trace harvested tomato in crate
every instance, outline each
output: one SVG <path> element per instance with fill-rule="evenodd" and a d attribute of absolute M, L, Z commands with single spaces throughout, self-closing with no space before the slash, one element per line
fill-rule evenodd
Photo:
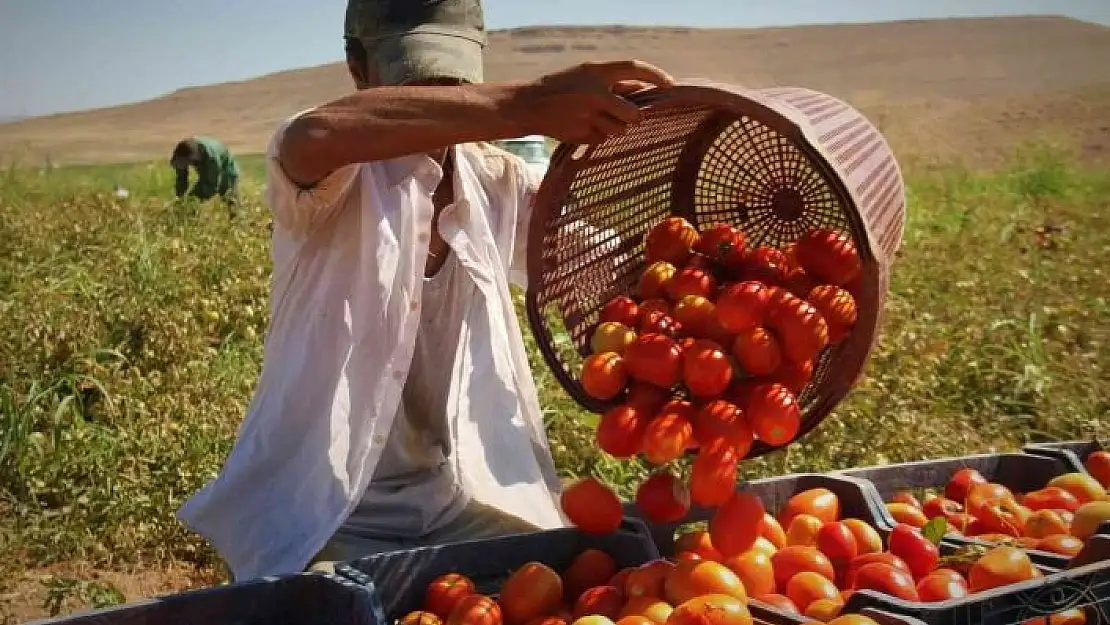
<path fill-rule="evenodd" d="M 618 458 L 642 454 L 651 464 L 662 465 L 720 438 L 737 459 L 760 455 L 794 442 L 825 418 L 858 378 L 876 339 L 891 266 L 902 237 L 905 196 L 899 167 L 882 135 L 858 111 L 828 95 L 801 88 L 750 90 L 715 84 L 688 84 L 634 94 L 643 116 L 623 134 L 596 145 L 563 145 L 557 150 L 536 199 L 529 237 L 527 313 L 542 354 L 559 382 L 580 405 L 603 415 L 598 433 L 599 447 Z"/>

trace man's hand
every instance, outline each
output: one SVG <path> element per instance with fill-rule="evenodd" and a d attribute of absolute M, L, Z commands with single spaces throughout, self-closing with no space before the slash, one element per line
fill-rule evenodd
<path fill-rule="evenodd" d="M 506 115 L 516 124 L 531 134 L 541 134 L 564 142 L 589 144 L 599 142 L 605 138 L 622 132 L 639 118 L 640 110 L 623 96 L 648 88 L 672 86 L 675 81 L 661 69 L 640 61 L 633 60 L 599 63 L 586 63 L 544 76 L 520 89 L 519 96 L 507 105 Z"/>

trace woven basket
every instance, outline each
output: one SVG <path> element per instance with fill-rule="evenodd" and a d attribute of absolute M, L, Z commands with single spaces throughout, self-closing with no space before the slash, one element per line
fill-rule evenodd
<path fill-rule="evenodd" d="M 889 147 L 876 128 L 856 110 L 832 96 L 802 88 L 749 89 L 712 83 L 686 83 L 668 89 L 645 91 L 630 97 L 642 110 L 642 119 L 623 134 L 596 145 L 563 145 L 557 148 L 536 199 L 529 237 L 527 315 L 543 357 L 565 390 L 584 408 L 601 413 L 616 404 L 588 397 L 576 376 L 603 306 L 614 296 L 630 293 L 644 267 L 644 236 L 653 225 L 672 215 L 684 217 L 699 229 L 720 221 L 745 229 L 749 246 L 785 246 L 815 227 L 833 227 L 851 234 L 862 262 L 856 325 L 844 341 L 825 349 L 815 367 L 812 381 L 798 396 L 803 419 L 798 439 L 816 426 L 846 394 L 861 372 L 877 338 L 891 263 L 902 239 L 905 201 L 901 172 Z M 774 449 L 758 441 L 749 456 L 764 454 Z"/>

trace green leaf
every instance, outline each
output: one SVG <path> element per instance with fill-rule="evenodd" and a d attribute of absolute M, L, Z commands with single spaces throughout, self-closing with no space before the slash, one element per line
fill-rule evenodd
<path fill-rule="evenodd" d="M 931 542 L 938 545 L 947 532 L 948 528 L 947 520 L 943 517 L 937 517 L 932 519 L 923 527 L 922 532 L 923 536 Z"/>

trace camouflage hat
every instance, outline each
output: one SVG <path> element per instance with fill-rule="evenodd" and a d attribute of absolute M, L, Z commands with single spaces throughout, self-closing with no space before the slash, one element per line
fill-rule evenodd
<path fill-rule="evenodd" d="M 478 84 L 483 78 L 483 49 L 487 44 L 481 0 L 348 0 L 345 23 L 345 36 L 357 38 L 366 49 L 369 63 L 376 64 L 382 84 L 395 85 L 411 81 L 439 78 L 456 79 Z"/>

